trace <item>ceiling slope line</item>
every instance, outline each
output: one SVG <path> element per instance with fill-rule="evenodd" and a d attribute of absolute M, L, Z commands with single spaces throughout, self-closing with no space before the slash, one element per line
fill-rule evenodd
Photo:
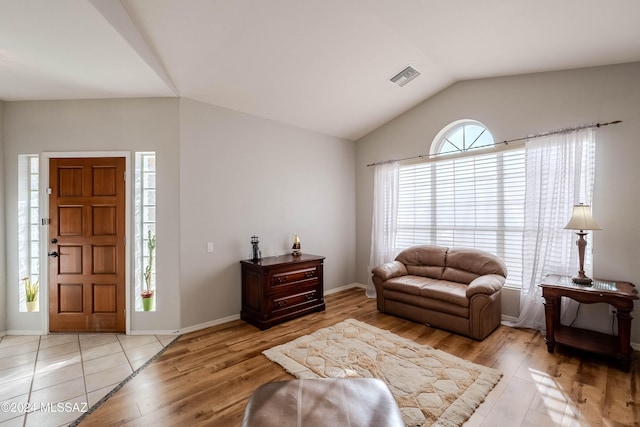
<path fill-rule="evenodd" d="M 131 47 L 149 66 L 177 97 L 181 95 L 172 80 L 159 60 L 144 38 L 120 0 L 89 0 L 94 7 L 106 20 L 123 38 Z"/>

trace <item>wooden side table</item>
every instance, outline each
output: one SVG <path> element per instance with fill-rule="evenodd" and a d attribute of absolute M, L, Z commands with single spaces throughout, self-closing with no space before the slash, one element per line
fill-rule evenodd
<path fill-rule="evenodd" d="M 628 371 L 632 360 L 633 350 L 630 344 L 630 333 L 634 300 L 639 299 L 637 290 L 633 284 L 627 282 L 595 280 L 591 286 L 580 285 L 574 284 L 568 276 L 551 275 L 544 278 L 540 285 L 545 302 L 546 329 L 546 341 L 549 353 L 553 353 L 556 342 L 557 343 L 600 354 L 617 358 L 623 370 Z M 561 297 L 567 297 L 582 303 L 605 303 L 615 307 L 617 313 L 618 327 L 618 336 L 562 325 L 560 324 L 561 308 Z"/>

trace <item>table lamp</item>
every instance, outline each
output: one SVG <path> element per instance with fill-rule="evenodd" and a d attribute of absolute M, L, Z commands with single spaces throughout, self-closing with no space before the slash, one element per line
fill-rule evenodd
<path fill-rule="evenodd" d="M 600 228 L 591 215 L 590 206 L 581 203 L 574 206 L 572 215 L 565 229 L 576 230 L 580 230 L 575 233 L 579 236 L 576 245 L 578 246 L 579 262 L 579 269 L 578 274 L 571 279 L 575 284 L 591 285 L 592 279 L 588 277 L 584 274 L 584 260 L 585 250 L 587 243 L 584 237 L 588 234 L 584 230 L 602 230 Z"/>

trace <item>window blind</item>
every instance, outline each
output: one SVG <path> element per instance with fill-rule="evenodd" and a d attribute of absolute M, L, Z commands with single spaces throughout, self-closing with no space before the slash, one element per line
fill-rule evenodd
<path fill-rule="evenodd" d="M 399 200 L 396 247 L 400 250 L 411 246 L 428 244 L 452 247 L 471 247 L 494 253 L 505 261 L 509 273 L 506 282 L 508 286 L 521 287 L 522 277 L 522 248 L 524 224 L 525 170 L 524 147 L 511 150 L 400 166 L 399 187 Z"/>

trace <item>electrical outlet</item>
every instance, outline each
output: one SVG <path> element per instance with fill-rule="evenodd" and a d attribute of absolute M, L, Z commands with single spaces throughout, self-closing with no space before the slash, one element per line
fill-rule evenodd
<path fill-rule="evenodd" d="M 615 307 L 611 305 L 609 305 L 609 315 L 611 316 L 615 316 L 617 313 L 617 311 Z"/>
<path fill-rule="evenodd" d="M 210 253 L 214 251 L 214 243 L 212 242 L 208 242 L 207 245 L 207 252 Z"/>

